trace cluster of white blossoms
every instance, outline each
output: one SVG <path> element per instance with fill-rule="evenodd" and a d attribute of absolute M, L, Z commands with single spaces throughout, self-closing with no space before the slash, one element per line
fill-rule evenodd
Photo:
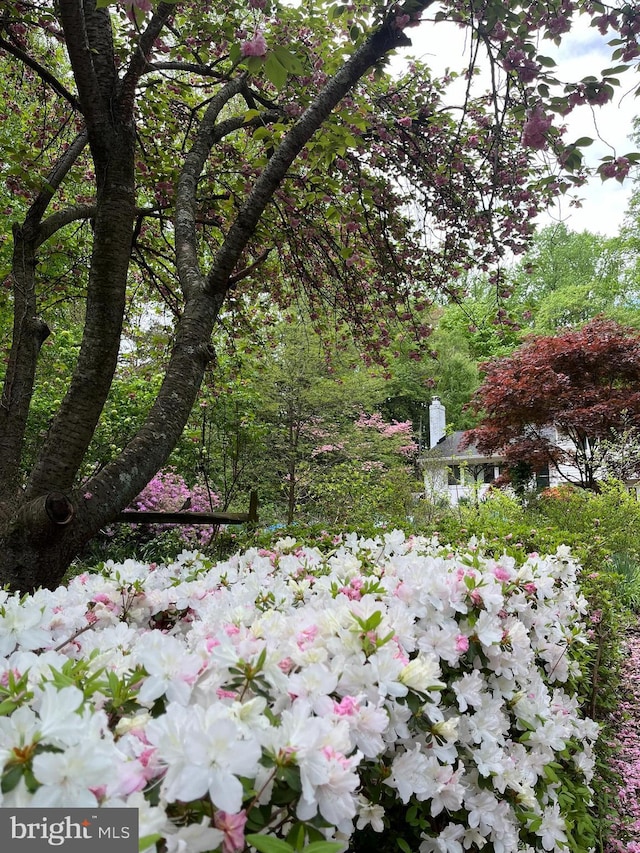
<path fill-rule="evenodd" d="M 254 835 L 284 838 L 339 841 L 346 851 L 355 832 L 388 832 L 393 814 L 412 808 L 421 817 L 421 853 L 490 849 L 499 853 L 567 849 L 567 798 L 562 796 L 563 774 L 570 773 L 588 794 L 597 726 L 579 715 L 573 683 L 580 674 L 574 649 L 585 637 L 581 620 L 587 606 L 576 585 L 577 566 L 565 548 L 546 558 L 533 554 L 522 561 L 484 557 L 474 541 L 466 552 L 451 553 L 434 539 L 407 538 L 397 531 L 373 540 L 344 535 L 328 554 L 283 538 L 270 550 L 252 549 L 212 566 L 198 553 L 182 553 L 173 564 L 156 566 L 130 560 L 75 577 L 68 586 L 22 598 L 0 592 L 0 806 L 126 806 L 139 808 L 140 832 L 152 851 L 160 841 L 168 852 L 241 851 Z"/>

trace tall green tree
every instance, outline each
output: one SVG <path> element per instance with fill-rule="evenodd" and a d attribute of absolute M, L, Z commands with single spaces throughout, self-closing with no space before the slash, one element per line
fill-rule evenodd
<path fill-rule="evenodd" d="M 490 266 L 509 250 L 518 251 L 532 232 L 531 218 L 581 169 L 579 144 L 562 139 L 558 118 L 580 104 L 598 104 L 612 97 L 619 70 L 636 57 L 634 3 L 611 11 L 591 2 L 512 3 L 415 0 L 343 5 L 317 0 L 301 5 L 258 0 L 225 3 L 88 0 L 4 0 L 0 14 L 0 49 L 6 73 L 0 83 L 9 111 L 22 111 L 27 80 L 33 120 L 8 147 L 12 184 L 27 204 L 12 227 L 11 302 L 13 321 L 0 407 L 0 580 L 20 589 L 56 584 L 81 546 L 130 502 L 168 458 L 179 439 L 212 356 L 211 334 L 226 305 L 249 291 L 283 303 L 301 288 L 316 311 L 324 309 L 347 318 L 374 343 L 385 344 L 385 317 L 449 280 L 451 271 Z M 153 286 L 176 317 L 171 351 L 155 401 L 125 448 L 85 482 L 79 477 L 116 373 L 130 296 Z M 70 258 L 68 282 L 83 294 L 82 338 L 65 392 L 29 471 L 21 465 L 40 352 L 57 318 L 45 308 L 54 257 Z M 419 24 L 428 36 L 447 19 L 469 30 L 468 80 L 482 51 L 494 72 L 488 93 L 469 84 L 465 101 L 448 110 L 445 80 L 434 79 L 427 66 L 415 60 L 403 77 L 385 73 L 388 55 L 410 45 L 411 27 Z M 559 84 L 541 45 L 570 30 L 572 15 L 582 12 L 623 41 L 614 47 L 620 61 L 595 79 Z M 542 172 L 537 158 L 543 149 L 559 157 L 559 167 Z M 628 159 L 606 165 L 617 176 L 630 166 Z"/>
<path fill-rule="evenodd" d="M 602 314 L 620 322 L 633 323 L 636 316 L 638 290 L 628 275 L 628 266 L 621 240 L 587 232 L 572 232 L 563 224 L 545 227 L 535 236 L 532 248 L 517 266 L 510 281 L 514 300 L 521 306 L 519 314 L 523 327 L 541 334 L 550 334 L 561 328 L 576 327 Z"/>

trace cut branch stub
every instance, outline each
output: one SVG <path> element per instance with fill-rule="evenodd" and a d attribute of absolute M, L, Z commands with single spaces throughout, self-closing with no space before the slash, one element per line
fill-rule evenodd
<path fill-rule="evenodd" d="M 44 499 L 44 505 L 45 511 L 49 519 L 56 525 L 63 526 L 69 523 L 72 519 L 74 515 L 74 507 L 70 500 L 63 494 L 59 492 L 50 492 Z"/>

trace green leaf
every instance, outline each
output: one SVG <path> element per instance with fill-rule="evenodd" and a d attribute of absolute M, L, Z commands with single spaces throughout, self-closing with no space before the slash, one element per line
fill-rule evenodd
<path fill-rule="evenodd" d="M 265 127 L 258 127 L 253 133 L 253 139 L 258 140 L 270 137 L 272 136 L 272 129 Z"/>
<path fill-rule="evenodd" d="M 259 851 L 259 853 L 295 853 L 294 848 L 289 844 L 283 840 L 259 834 L 250 834 L 245 836 L 245 840 Z"/>
<path fill-rule="evenodd" d="M 154 844 L 158 841 L 162 839 L 162 835 L 155 833 L 144 836 L 139 839 L 138 846 L 139 851 L 143 851 L 148 847 Z"/>
<path fill-rule="evenodd" d="M 585 147 L 594 143 L 594 139 L 589 137 L 581 137 L 573 143 L 576 146 L 581 147 Z"/>
<path fill-rule="evenodd" d="M 280 45 L 274 48 L 273 54 L 288 73 L 299 75 L 304 72 L 304 67 L 302 62 L 292 53 L 285 47 Z"/>
<path fill-rule="evenodd" d="M 20 764 L 10 768 L 8 771 L 3 774 L 1 782 L 1 790 L 3 794 L 8 793 L 16 787 L 23 775 L 24 769 L 24 765 Z"/>
<path fill-rule="evenodd" d="M 0 703 L 0 716 L 6 716 L 12 714 L 14 710 L 18 707 L 18 703 L 11 699 L 7 699 Z"/>
<path fill-rule="evenodd" d="M 405 840 L 401 838 L 397 838 L 396 841 L 397 845 L 403 853 L 411 853 L 411 849 L 408 844 Z"/>
<path fill-rule="evenodd" d="M 296 822 L 286 836 L 286 841 L 292 845 L 297 852 L 303 848 L 305 837 L 305 827 L 303 823 Z"/>
<path fill-rule="evenodd" d="M 344 847 L 343 843 L 326 841 L 316 841 L 311 843 L 304 848 L 304 853 L 337 853 Z"/>
<path fill-rule="evenodd" d="M 628 70 L 628 66 L 624 65 L 617 65 L 617 66 L 605 69 L 602 72 L 602 76 L 606 77 L 619 74 L 624 72 Z"/>
<path fill-rule="evenodd" d="M 264 69 L 267 79 L 278 89 L 284 88 L 288 75 L 287 69 L 283 66 L 274 52 L 270 53 L 265 62 Z"/>

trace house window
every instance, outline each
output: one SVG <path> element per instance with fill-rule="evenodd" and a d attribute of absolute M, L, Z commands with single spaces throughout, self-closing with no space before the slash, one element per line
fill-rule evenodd
<path fill-rule="evenodd" d="M 536 489 L 540 491 L 544 490 L 550 487 L 550 474 L 548 465 L 545 465 L 540 471 L 536 472 L 535 477 L 536 485 Z"/>
<path fill-rule="evenodd" d="M 462 476 L 461 469 L 459 465 L 453 465 L 448 467 L 448 485 L 451 486 L 460 485 L 462 481 Z"/>
<path fill-rule="evenodd" d="M 483 482 L 486 484 L 492 484 L 495 480 L 498 475 L 496 466 L 492 464 L 485 464 L 483 472 Z"/>

